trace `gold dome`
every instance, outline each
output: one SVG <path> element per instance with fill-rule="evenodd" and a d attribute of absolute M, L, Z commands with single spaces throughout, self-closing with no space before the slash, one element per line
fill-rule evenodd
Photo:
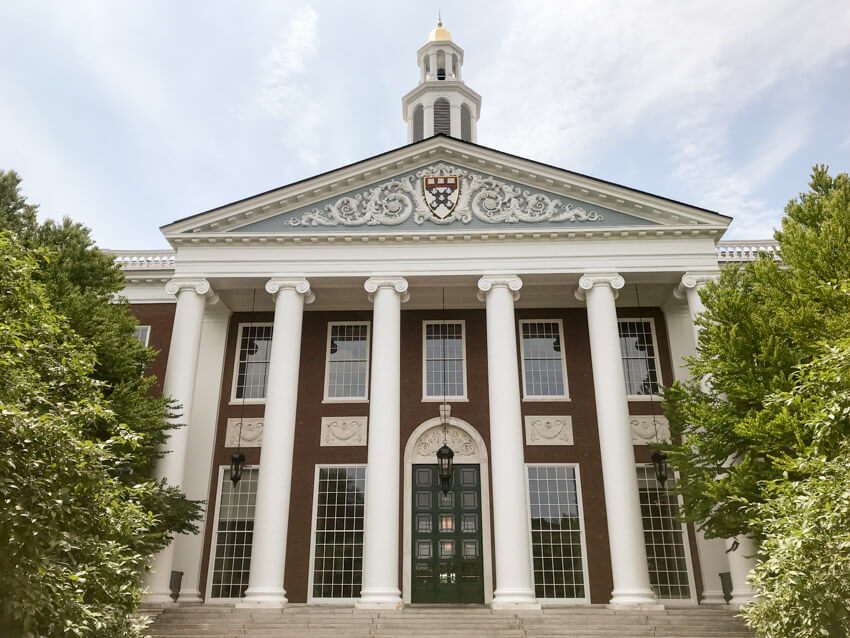
<path fill-rule="evenodd" d="M 451 35 L 448 30 L 442 27 L 442 22 L 438 21 L 437 28 L 432 31 L 429 36 L 428 40 L 429 42 L 436 41 L 452 41 Z"/>

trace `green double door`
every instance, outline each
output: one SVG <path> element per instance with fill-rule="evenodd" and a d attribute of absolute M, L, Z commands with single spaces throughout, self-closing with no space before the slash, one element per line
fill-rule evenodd
<path fill-rule="evenodd" d="M 455 465 L 453 472 L 452 488 L 446 495 L 441 492 L 437 465 L 413 465 L 412 522 L 412 602 L 445 604 L 458 603 L 484 603 L 480 474 L 479 465 Z"/>

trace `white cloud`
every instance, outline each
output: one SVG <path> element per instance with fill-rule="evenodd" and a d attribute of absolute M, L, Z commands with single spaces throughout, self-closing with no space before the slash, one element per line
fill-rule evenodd
<path fill-rule="evenodd" d="M 323 115 L 323 109 L 319 101 L 305 89 L 304 80 L 309 78 L 309 64 L 316 55 L 318 36 L 318 13 L 310 6 L 305 6 L 283 27 L 279 42 L 271 46 L 262 63 L 262 84 L 257 100 L 262 109 L 276 121 L 283 145 L 296 153 L 306 164 L 315 165 L 318 161 L 318 145 L 315 133 L 319 128 Z"/>
<path fill-rule="evenodd" d="M 794 99 L 792 83 L 850 51 L 850 4 L 816 5 L 773 0 L 744 3 L 670 3 L 659 0 L 615 4 L 594 1 L 536 2 L 532 11 L 527 2 L 507 2 L 499 21 L 511 25 L 474 87 L 488 99 L 479 137 L 485 144 L 594 174 L 600 160 L 618 154 L 651 155 L 633 144 L 653 145 L 657 172 L 671 174 L 686 200 L 742 218 L 736 226 L 770 233 L 763 221 L 777 217 L 756 193 L 805 142 L 812 128 L 810 99 Z M 736 140 L 748 109 L 770 92 L 788 92 L 773 131 L 750 131 L 757 139 L 749 145 Z M 657 184 L 670 188 L 660 177 Z"/>

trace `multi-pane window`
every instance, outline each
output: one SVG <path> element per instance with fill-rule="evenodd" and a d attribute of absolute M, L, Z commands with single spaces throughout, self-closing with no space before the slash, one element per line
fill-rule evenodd
<path fill-rule="evenodd" d="M 559 464 L 555 465 L 531 465 L 527 466 L 531 523 L 533 569 L 536 597 L 543 599 L 586 599 L 581 507 L 575 466 Z"/>
<path fill-rule="evenodd" d="M 134 338 L 138 340 L 142 345 L 147 346 L 149 341 L 150 329 L 150 325 L 137 325 L 134 331 Z"/>
<path fill-rule="evenodd" d="M 365 466 L 329 466 L 317 468 L 316 504 L 314 510 L 314 545 L 312 567 L 312 599 L 353 599 L 360 595 L 362 580 L 362 569 L 365 475 Z"/>
<path fill-rule="evenodd" d="M 234 384 L 233 399 L 238 400 L 260 400 L 266 398 L 267 383 L 272 336 L 272 324 L 242 324 L 240 327 L 237 356 L 237 372 Z"/>
<path fill-rule="evenodd" d="M 657 353 L 653 331 L 653 323 L 651 319 L 622 319 L 618 321 L 620 346 L 625 378 L 627 394 L 631 396 L 648 396 L 658 393 L 658 385 L 659 369 Z"/>
<path fill-rule="evenodd" d="M 245 467 L 241 480 L 234 487 L 224 467 L 220 473 L 219 501 L 217 522 L 214 534 L 213 563 L 211 571 L 210 598 L 221 599 L 241 598 L 247 589 L 250 569 L 258 468 Z"/>
<path fill-rule="evenodd" d="M 465 398 L 465 369 L 464 322 L 424 322 L 424 378 L 423 382 L 424 398 Z"/>
<path fill-rule="evenodd" d="M 552 321 L 538 321 L 520 321 L 524 394 L 525 398 L 567 398 L 567 388 L 565 374 L 565 365 L 561 324 L 560 320 Z"/>
<path fill-rule="evenodd" d="M 369 323 L 330 323 L 329 328 L 327 358 L 325 399 L 367 399 L 369 363 Z"/>
<path fill-rule="evenodd" d="M 668 490 L 672 485 L 673 479 L 668 479 L 667 484 L 662 487 L 658 482 L 652 465 L 638 465 L 637 469 L 639 492 L 650 581 L 653 590 L 660 599 L 691 599 L 691 590 L 688 565 L 686 555 L 687 541 L 684 525 L 676 520 L 679 510 L 677 497 Z"/>

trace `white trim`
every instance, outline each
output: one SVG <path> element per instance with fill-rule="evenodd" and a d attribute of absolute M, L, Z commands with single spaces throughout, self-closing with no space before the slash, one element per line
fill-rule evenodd
<path fill-rule="evenodd" d="M 369 399 L 371 356 L 371 321 L 337 321 L 327 323 L 327 331 L 325 365 L 325 370 L 323 386 L 323 398 L 322 403 L 366 403 Z M 365 396 L 343 397 L 329 397 L 328 393 L 330 353 L 332 327 L 341 325 L 366 325 L 366 365 L 365 390 Z"/>
<path fill-rule="evenodd" d="M 265 404 L 266 398 L 247 398 L 243 399 L 236 396 L 240 359 L 240 350 L 244 328 L 251 327 L 272 327 L 272 337 L 273 335 L 273 322 L 241 322 L 238 324 L 235 345 L 234 361 L 232 369 L 231 392 L 229 401 L 229 405 L 252 405 Z M 268 395 L 268 387 L 266 387 L 265 394 Z"/>
<path fill-rule="evenodd" d="M 687 523 L 683 522 L 682 525 L 683 536 L 682 536 L 689 586 L 690 598 L 658 598 L 666 607 L 675 606 L 689 606 L 698 604 L 694 572 L 691 553 L 691 547 Z M 647 467 L 653 469 L 652 463 L 636 463 L 634 468 L 641 467 Z M 683 507 L 683 499 L 681 495 L 676 495 L 677 501 L 680 512 Z M 675 472 L 676 481 L 678 482 L 679 478 L 679 473 Z M 643 516 L 641 516 L 642 522 L 643 528 Z"/>
<path fill-rule="evenodd" d="M 476 445 L 477 457 L 468 460 L 464 459 L 464 464 L 480 464 L 479 477 L 481 493 L 482 558 L 483 567 L 484 603 L 489 606 L 492 602 L 494 580 L 491 529 L 490 479 L 487 449 L 483 439 L 476 429 L 468 423 L 455 417 L 449 417 L 448 423 L 461 429 L 469 435 Z M 405 446 L 404 455 L 403 534 L 402 557 L 402 594 L 403 604 L 407 605 L 411 603 L 412 565 L 412 504 L 411 500 L 413 456 L 418 440 L 431 429 L 442 425 L 441 418 L 435 417 L 420 424 L 410 435 Z"/>
<path fill-rule="evenodd" d="M 146 347 L 148 348 L 151 329 L 151 326 L 149 325 L 138 324 L 134 330 L 134 338 L 136 338 Z M 139 329 L 143 329 L 144 339 L 142 339 L 136 336 L 136 331 L 141 330 Z"/>
<path fill-rule="evenodd" d="M 208 603 L 212 602 L 219 603 L 237 603 L 244 598 L 213 598 L 211 594 L 214 571 L 216 538 L 220 512 L 221 488 L 224 476 L 224 472 L 229 469 L 229 465 L 219 465 L 214 500 L 214 514 L 208 552 L 207 582 L 206 582 L 204 603 Z M 245 465 L 243 471 L 249 469 L 258 469 L 260 465 Z M 253 553 L 251 559 L 253 563 Z"/>
<path fill-rule="evenodd" d="M 342 463 L 338 464 L 315 464 L 314 469 L 313 498 L 310 537 L 310 546 L 308 568 L 308 579 L 307 604 L 336 605 L 353 605 L 360 597 L 348 598 L 322 598 L 313 596 L 314 567 L 318 496 L 319 473 L 321 469 L 326 468 L 342 467 L 347 468 L 355 468 L 366 467 L 365 463 Z"/>
<path fill-rule="evenodd" d="M 650 326 L 654 355 L 657 373 L 656 382 L 659 387 L 663 387 L 663 374 L 661 366 L 660 353 L 658 348 L 657 337 L 655 322 L 653 317 L 617 317 L 618 331 L 618 344 L 620 336 L 619 331 L 619 326 L 621 322 L 632 321 L 648 321 Z M 627 394 L 627 401 L 661 401 L 662 397 L 658 394 L 646 395 L 637 395 Z M 625 365 L 623 362 L 624 375 L 625 377 Z"/>
<path fill-rule="evenodd" d="M 464 401 L 468 401 L 467 378 L 466 328 L 465 320 L 422 320 L 422 402 Z M 431 396 L 427 394 L 427 325 L 442 325 L 460 324 L 461 328 L 463 376 L 463 394 L 459 395 Z"/>
<path fill-rule="evenodd" d="M 533 319 L 522 319 L 518 321 L 518 338 L 520 346 L 520 355 L 522 379 L 522 401 L 557 401 L 561 402 L 570 401 L 565 352 L 566 351 L 564 336 L 563 323 L 561 319 L 554 319 L 537 318 Z M 524 341 L 522 335 L 522 325 L 532 323 L 556 323 L 558 327 L 561 347 L 560 355 L 564 390 L 564 394 L 560 395 L 532 395 L 527 393 L 526 386 L 525 354 L 524 349 Z"/>
<path fill-rule="evenodd" d="M 590 588 L 589 565 L 587 549 L 580 469 L 578 463 L 555 463 L 525 463 L 526 503 L 527 510 L 526 514 L 532 569 L 532 582 L 534 578 L 534 562 L 530 505 L 530 487 L 528 473 L 528 467 L 540 467 L 561 466 L 573 468 L 576 482 L 577 504 L 579 514 L 580 534 L 580 540 L 582 555 L 582 562 L 585 596 L 581 598 L 544 598 L 535 596 L 542 606 L 556 606 L 590 604 Z"/>

